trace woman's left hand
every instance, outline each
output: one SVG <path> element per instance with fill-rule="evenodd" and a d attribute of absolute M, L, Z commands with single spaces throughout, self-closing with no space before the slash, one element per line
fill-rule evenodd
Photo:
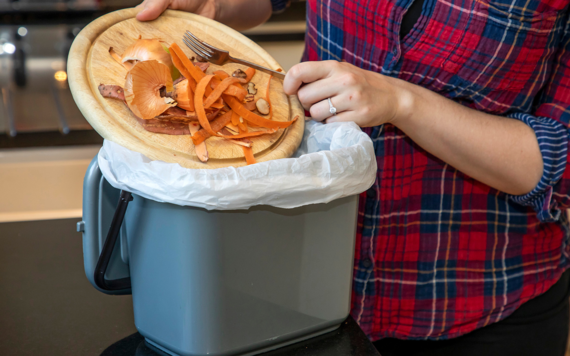
<path fill-rule="evenodd" d="M 324 61 L 320 62 L 307 62 L 296 65 L 287 73 L 283 86 L 286 94 L 297 94 L 304 108 L 310 111 L 313 120 L 328 122 L 352 121 L 362 127 L 368 127 L 389 123 L 396 126 L 421 147 L 443 161 L 475 179 L 494 188 L 512 195 L 526 194 L 534 188 L 541 178 L 543 169 L 542 157 L 534 131 L 522 121 L 493 115 L 466 107 L 430 90 L 401 80 L 358 68 L 345 62 Z M 338 112 L 336 116 L 329 112 L 328 97 Z"/>
<path fill-rule="evenodd" d="M 296 94 L 304 108 L 309 111 L 313 120 L 330 123 L 340 121 L 353 121 L 361 127 L 377 126 L 386 123 L 394 123 L 407 112 L 412 95 L 405 88 L 406 83 L 400 80 L 362 69 L 346 62 L 328 61 L 306 62 L 298 64 L 291 68 L 286 75 L 283 86 L 286 94 L 291 95 Z M 336 116 L 331 113 L 328 97 L 337 112 Z"/>

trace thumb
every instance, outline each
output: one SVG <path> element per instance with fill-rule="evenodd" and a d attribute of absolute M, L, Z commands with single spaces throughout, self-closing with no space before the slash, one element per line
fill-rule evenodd
<path fill-rule="evenodd" d="M 146 0 L 135 8 L 141 9 L 137 15 L 136 14 L 136 19 L 140 21 L 148 21 L 156 19 L 161 14 L 167 9 L 170 4 L 170 0 Z"/>

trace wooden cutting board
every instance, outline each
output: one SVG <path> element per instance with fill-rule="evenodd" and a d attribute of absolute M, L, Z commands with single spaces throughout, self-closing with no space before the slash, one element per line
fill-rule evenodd
<path fill-rule="evenodd" d="M 229 50 L 232 56 L 243 59 L 274 69 L 280 68 L 279 64 L 259 46 L 238 32 L 218 22 L 190 13 L 168 10 L 155 21 L 139 22 L 134 18 L 138 11 L 134 9 L 123 9 L 100 17 L 84 28 L 75 39 L 71 48 L 68 61 L 68 79 L 73 97 L 84 116 L 100 135 L 129 149 L 142 153 L 151 159 L 175 163 L 188 168 L 215 168 L 246 165 L 242 148 L 221 138 L 213 137 L 206 140 L 210 160 L 205 164 L 198 160 L 190 135 L 169 135 L 152 133 L 144 130 L 122 101 L 103 98 L 98 91 L 98 84 L 115 84 L 123 86 L 127 71 L 109 55 L 109 47 L 113 47 L 119 55 L 138 38 L 158 38 L 169 44 L 176 42 L 190 58 L 196 55 L 182 43 L 182 37 L 187 29 L 204 41 L 218 48 Z M 255 157 L 258 162 L 289 157 L 296 151 L 302 139 L 304 128 L 304 111 L 296 97 L 284 94 L 281 81 L 273 78 L 270 85 L 270 99 L 274 111 L 273 120 L 288 121 L 299 115 L 299 120 L 286 129 L 281 129 L 273 134 L 252 138 Z M 256 98 L 265 96 L 269 75 L 258 71 L 252 79 L 258 89 Z M 236 68 L 247 68 L 236 64 L 227 64 L 222 67 L 211 65 L 207 73 L 222 69 L 231 74 Z"/>

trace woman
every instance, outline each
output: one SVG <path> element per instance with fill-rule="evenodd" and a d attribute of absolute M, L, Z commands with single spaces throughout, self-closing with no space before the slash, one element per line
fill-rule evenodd
<path fill-rule="evenodd" d="M 310 0 L 307 5 L 308 21 L 304 62 L 291 68 L 283 82 L 285 93 L 296 94 L 313 119 L 321 122 L 355 121 L 373 139 L 379 165 L 375 185 L 361 196 L 358 225 L 351 314 L 383 355 L 564 355 L 568 326 L 569 252 L 566 210 L 570 203 L 570 170 L 566 170 L 570 105 L 570 35 L 567 0 L 340 0 L 336 1 Z M 241 30 L 265 22 L 272 12 L 285 8 L 284 0 L 145 0 L 137 17 L 141 21 L 154 19 L 167 7 L 195 12 Z"/>

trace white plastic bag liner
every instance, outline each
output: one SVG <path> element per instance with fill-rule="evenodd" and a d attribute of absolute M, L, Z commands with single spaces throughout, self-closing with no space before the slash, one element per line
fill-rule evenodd
<path fill-rule="evenodd" d="M 377 169 L 376 159 L 371 139 L 354 123 L 342 123 L 322 124 L 308 120 L 300 147 L 293 158 L 274 160 L 237 168 L 229 167 L 217 169 L 186 169 L 177 164 L 151 160 L 142 154 L 127 149 L 115 143 L 105 140 L 98 156 L 99 167 L 107 181 L 115 188 L 129 191 L 140 196 L 160 202 L 166 202 L 183 206 L 190 206 L 220 210 L 246 209 L 256 205 L 267 205 L 283 208 L 293 208 L 309 204 L 326 203 L 342 197 L 358 194 L 368 189 L 374 182 Z"/>

